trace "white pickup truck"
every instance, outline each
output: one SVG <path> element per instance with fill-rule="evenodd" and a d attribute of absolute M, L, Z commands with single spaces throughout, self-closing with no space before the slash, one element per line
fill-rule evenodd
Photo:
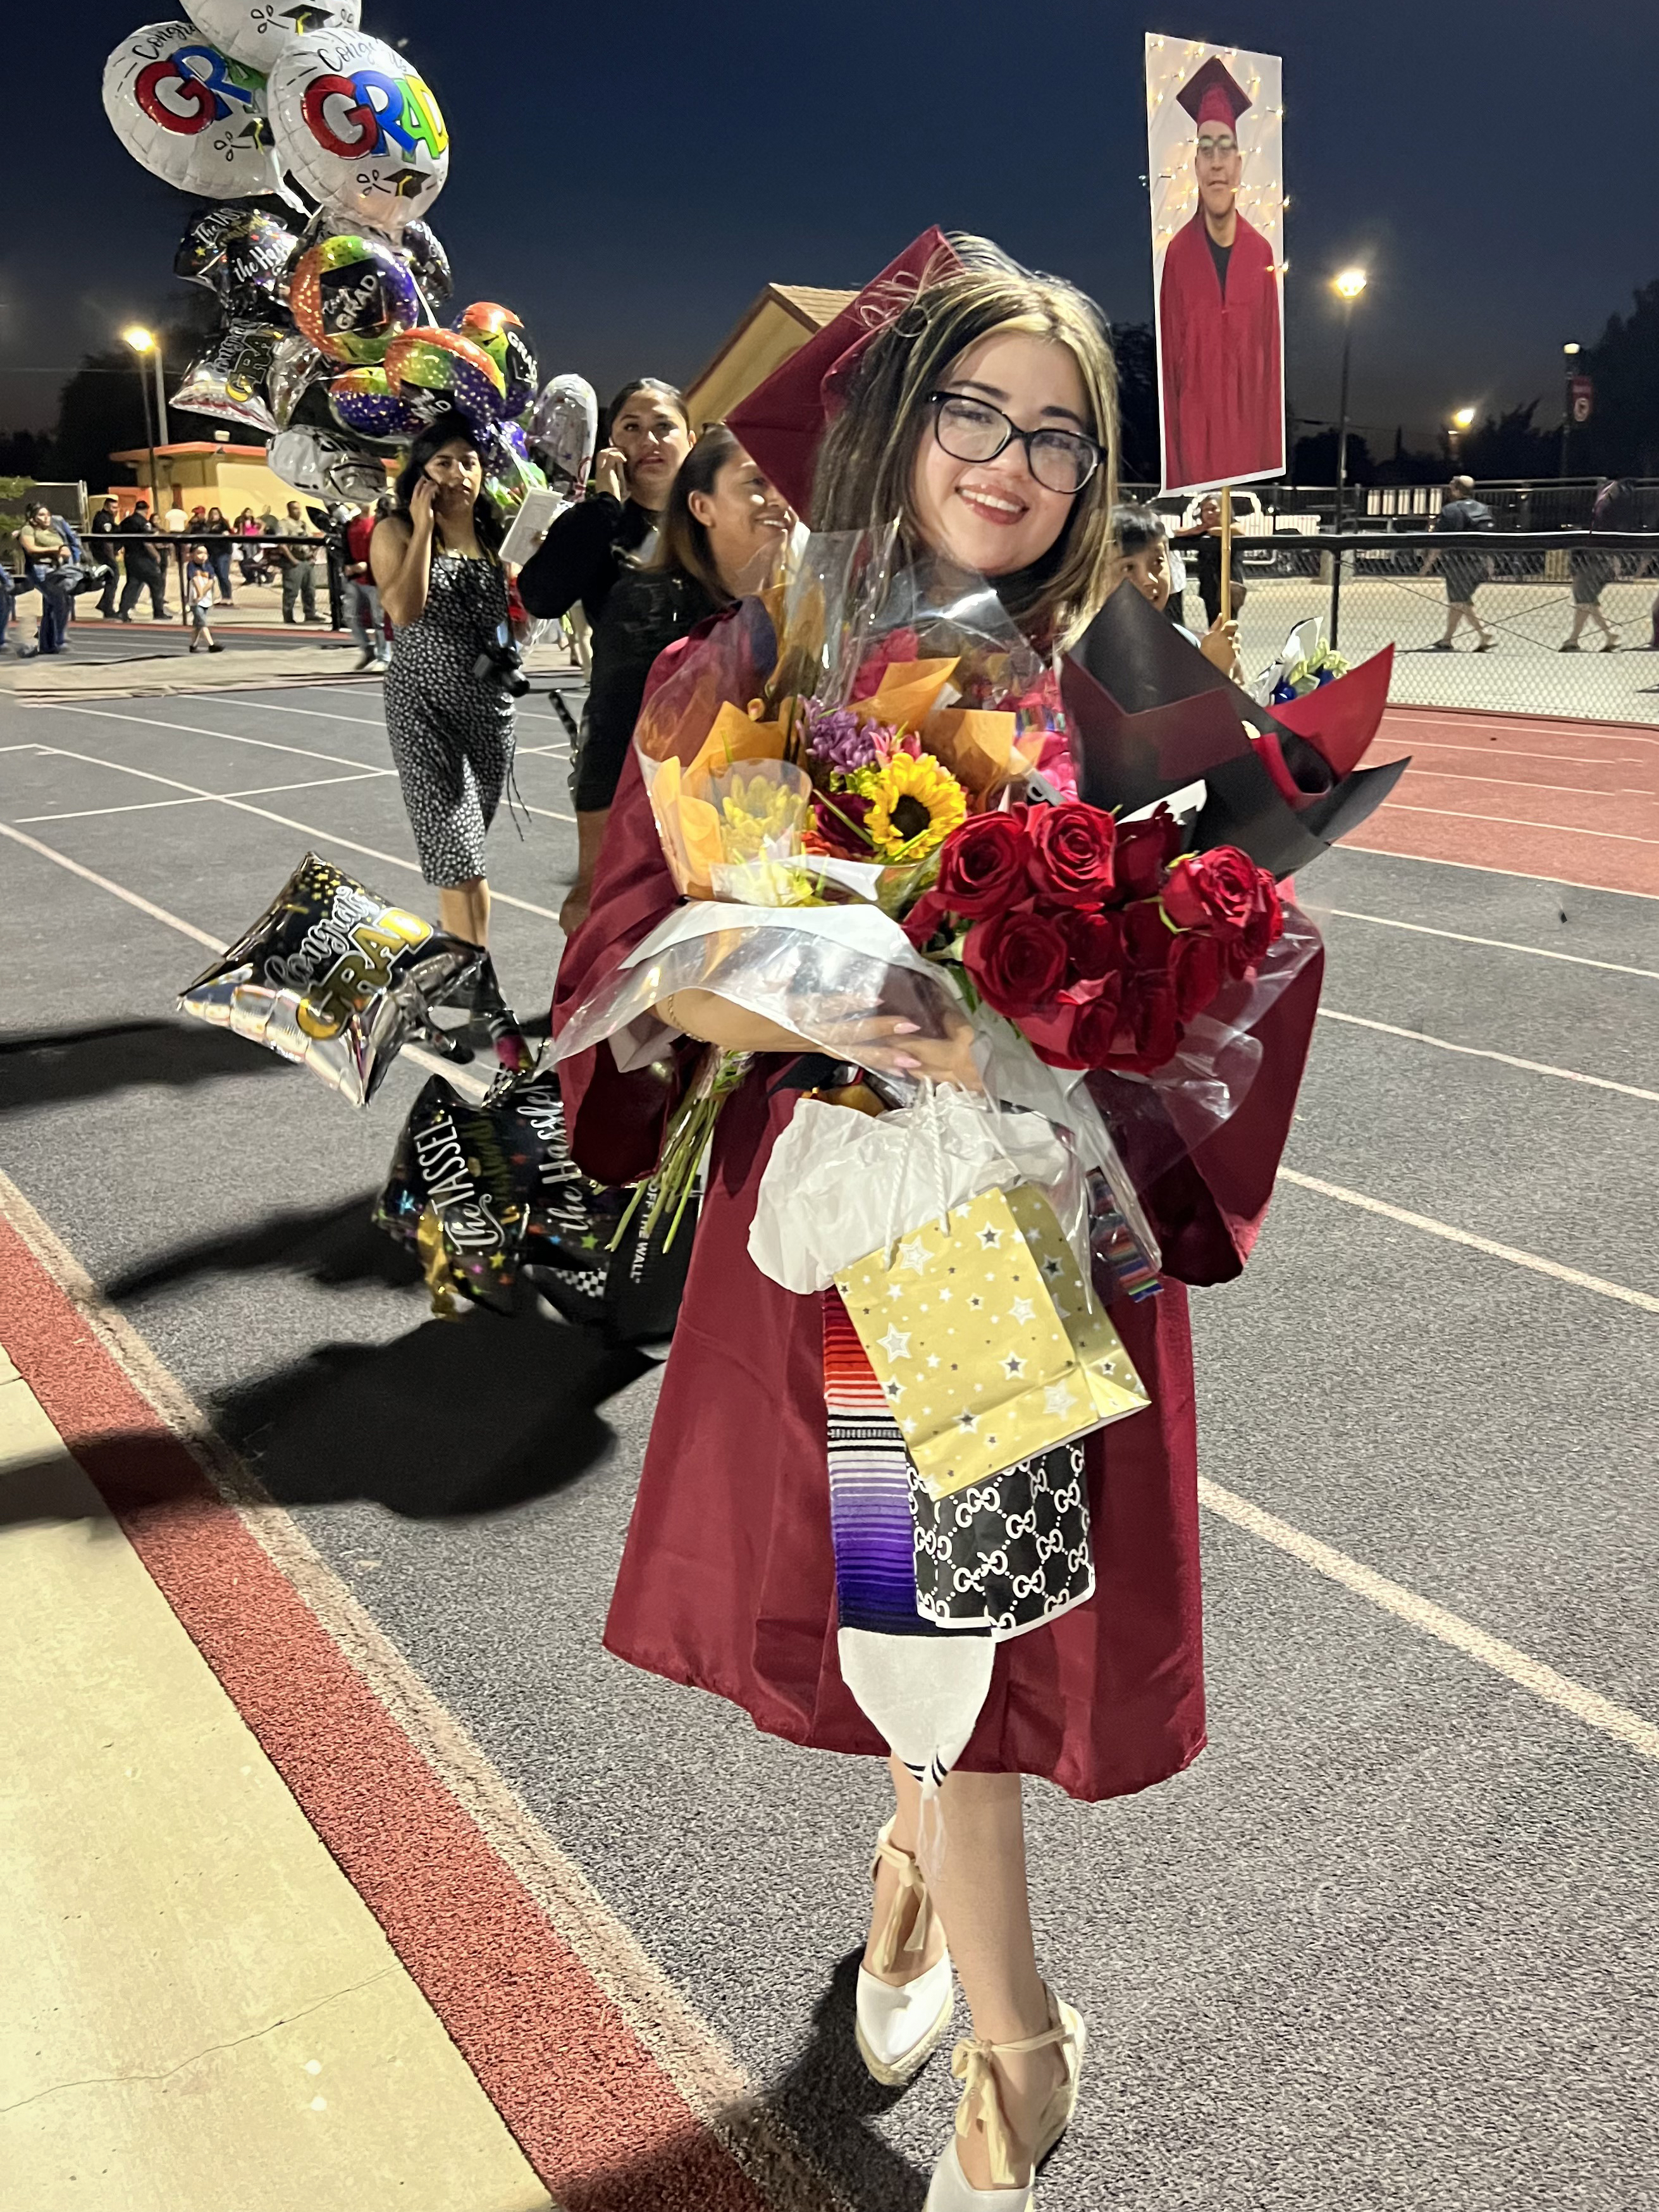
<path fill-rule="evenodd" d="M 1295 556 L 1271 543 L 1275 537 L 1317 537 L 1322 526 L 1317 514 L 1269 510 L 1258 492 L 1244 487 L 1234 490 L 1232 496 L 1235 533 L 1243 541 L 1268 540 L 1267 544 L 1245 542 L 1241 550 L 1243 568 L 1260 575 L 1298 573 Z M 1204 500 L 1213 495 L 1162 496 L 1154 502 L 1157 511 L 1169 518 L 1173 528 L 1182 529 L 1196 526 Z"/>

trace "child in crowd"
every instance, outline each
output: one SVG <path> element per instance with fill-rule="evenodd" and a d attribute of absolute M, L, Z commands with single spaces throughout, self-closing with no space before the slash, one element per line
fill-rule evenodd
<path fill-rule="evenodd" d="M 216 600 L 216 583 L 205 543 L 192 544 L 185 575 L 185 601 L 193 629 L 189 651 L 193 654 L 204 645 L 209 652 L 216 653 L 225 649 L 211 637 L 210 617 Z"/>
<path fill-rule="evenodd" d="M 1168 609 L 1173 584 L 1167 523 L 1154 509 L 1126 504 L 1115 510 L 1112 520 L 1113 533 L 1120 563 L 1121 580 L 1128 583 L 1161 612 Z M 1218 619 L 1202 638 L 1178 621 L 1173 625 L 1212 663 L 1238 683 L 1243 680 L 1237 653 L 1237 622 Z"/>

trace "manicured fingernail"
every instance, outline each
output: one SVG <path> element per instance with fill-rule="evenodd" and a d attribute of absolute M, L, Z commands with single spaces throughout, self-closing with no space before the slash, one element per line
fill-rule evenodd
<path fill-rule="evenodd" d="M 917 1059 L 907 1054 L 899 1054 L 893 1056 L 893 1064 L 896 1068 L 907 1072 L 915 1072 L 920 1068 L 921 1063 Z"/>
<path fill-rule="evenodd" d="M 910 1021 L 901 1019 L 894 1023 L 894 1034 L 920 1034 L 920 1024 Z"/>

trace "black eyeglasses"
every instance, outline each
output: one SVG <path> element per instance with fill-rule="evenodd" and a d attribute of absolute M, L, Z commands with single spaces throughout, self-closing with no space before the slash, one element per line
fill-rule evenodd
<path fill-rule="evenodd" d="M 1015 440 L 1024 444 L 1031 476 L 1046 489 L 1069 497 L 1080 492 L 1097 471 L 1103 451 L 1094 440 L 1080 433 L 1049 428 L 1022 431 L 1001 410 L 975 398 L 939 391 L 929 396 L 938 445 L 952 458 L 967 462 L 985 462 L 995 459 Z"/>

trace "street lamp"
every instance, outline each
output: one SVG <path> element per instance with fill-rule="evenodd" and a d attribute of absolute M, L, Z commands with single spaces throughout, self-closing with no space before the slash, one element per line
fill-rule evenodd
<path fill-rule="evenodd" d="M 1332 280 L 1331 289 L 1344 306 L 1344 332 L 1340 404 L 1340 420 L 1336 478 L 1334 528 L 1340 535 L 1343 526 L 1346 475 L 1352 309 L 1367 286 L 1367 271 L 1356 266 L 1340 271 Z"/>
<path fill-rule="evenodd" d="M 1462 435 L 1471 428 L 1476 418 L 1475 407 L 1466 405 L 1455 410 L 1449 419 L 1449 441 L 1451 461 L 1455 473 L 1459 468 Z"/>
<path fill-rule="evenodd" d="M 158 421 L 161 443 L 165 445 L 168 440 L 161 345 L 155 335 L 143 325 L 136 324 L 127 326 L 121 334 L 124 342 L 134 351 L 139 369 L 149 450 L 153 520 L 159 511 L 159 471 L 156 451 Z M 154 412 L 151 404 L 149 377 L 146 374 L 146 356 L 153 368 L 155 392 Z"/>
<path fill-rule="evenodd" d="M 1564 368 L 1564 408 L 1559 466 L 1559 477 L 1565 480 L 1568 473 L 1568 455 L 1572 410 L 1572 384 L 1575 362 L 1582 349 L 1578 342 L 1567 342 L 1563 344 Z"/>

